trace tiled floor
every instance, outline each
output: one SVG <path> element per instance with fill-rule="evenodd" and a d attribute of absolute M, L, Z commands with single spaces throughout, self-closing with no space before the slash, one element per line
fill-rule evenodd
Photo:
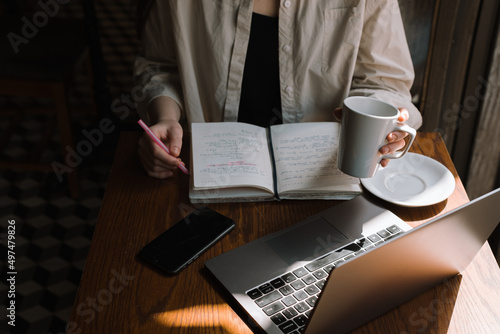
<path fill-rule="evenodd" d="M 3 306 L 9 302 L 7 280 L 7 226 L 9 221 L 15 221 L 15 225 L 16 315 L 16 327 L 8 326 L 5 306 L 0 309 L 0 333 L 64 333 L 85 262 L 113 157 L 114 149 L 119 133 L 119 129 L 104 138 L 103 143 L 96 146 L 80 167 L 82 186 L 81 198 L 75 199 L 69 197 L 67 185 L 58 181 L 55 173 L 27 172 L 0 170 L 0 248 L 2 271 L 0 282 L 0 301 Z M 95 0 L 95 7 L 98 18 L 111 98 L 116 99 L 132 90 L 132 64 L 137 48 L 129 1 Z M 87 79 L 82 71 L 72 92 L 72 106 L 75 106 L 74 123 L 76 142 L 81 138 L 83 129 L 91 130 L 99 116 L 90 114 L 91 103 Z M 23 123 L 21 130 L 13 137 L 5 154 L 14 157 L 22 156 L 46 125 L 46 118 L 39 116 L 29 116 Z M 49 149 L 42 158 L 47 161 L 60 161 L 59 139 L 56 133 L 51 140 Z M 75 1 L 62 6 L 58 15 L 81 16 L 80 1 Z M 47 101 L 30 101 L 0 97 L 0 108 L 35 103 L 44 103 Z M 8 119 L 0 116 L 0 131 L 4 130 Z M 128 129 L 134 126 L 126 120 L 122 125 Z"/>

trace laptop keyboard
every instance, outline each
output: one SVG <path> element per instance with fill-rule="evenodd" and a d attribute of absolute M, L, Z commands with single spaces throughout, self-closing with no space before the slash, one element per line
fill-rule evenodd
<path fill-rule="evenodd" d="M 247 292 L 247 294 L 276 325 L 286 334 L 295 334 L 302 333 L 309 317 L 328 276 L 334 267 L 378 245 L 403 232 L 398 226 L 393 225 L 367 237 L 357 240 L 341 249 L 328 254 L 317 259 L 302 267 L 264 283 Z"/>

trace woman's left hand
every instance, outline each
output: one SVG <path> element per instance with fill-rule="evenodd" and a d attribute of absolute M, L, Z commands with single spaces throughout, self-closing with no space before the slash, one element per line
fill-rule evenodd
<path fill-rule="evenodd" d="M 387 144 L 383 146 L 379 149 L 380 154 L 384 155 L 390 153 L 394 154 L 395 152 L 404 148 L 406 144 L 404 139 L 408 134 L 405 132 L 400 131 L 396 131 L 388 134 L 386 138 Z M 409 112 L 404 108 L 397 108 L 400 110 L 400 114 L 398 120 L 401 124 L 407 121 L 409 117 Z M 386 167 L 390 160 L 391 159 L 382 159 L 380 163 L 382 167 Z"/>
<path fill-rule="evenodd" d="M 380 154 L 383 155 L 391 153 L 395 153 L 396 151 L 400 150 L 405 147 L 406 143 L 404 139 L 408 134 L 406 132 L 396 131 L 388 134 L 386 138 L 387 144 L 383 146 L 379 149 Z M 400 114 L 398 120 L 401 124 L 407 121 L 409 117 L 409 112 L 404 108 L 399 108 Z M 342 109 L 337 107 L 334 111 L 335 118 L 339 121 L 341 120 Z M 382 167 L 386 167 L 390 160 L 391 159 L 382 159 L 380 163 Z"/>

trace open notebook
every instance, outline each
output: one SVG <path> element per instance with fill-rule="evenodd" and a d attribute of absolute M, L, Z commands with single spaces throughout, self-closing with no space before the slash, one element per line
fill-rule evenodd
<path fill-rule="evenodd" d="M 221 123 L 193 123 L 191 128 L 192 140 L 191 170 L 193 175 L 190 187 L 190 200 L 194 203 L 245 201 L 260 201 L 282 199 L 350 199 L 361 193 L 360 180 L 343 173 L 337 168 L 337 154 L 339 130 L 339 123 L 331 122 L 318 122 L 275 125 L 268 128 L 237 122 L 223 122 Z"/>

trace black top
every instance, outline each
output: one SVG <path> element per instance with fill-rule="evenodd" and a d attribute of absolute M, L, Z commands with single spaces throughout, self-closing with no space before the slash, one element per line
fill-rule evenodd
<path fill-rule="evenodd" d="M 280 92 L 279 65 L 278 18 L 253 13 L 248 47 L 243 77 L 238 117 L 238 121 L 257 125 L 265 127 L 276 124 L 282 124 Z"/>

